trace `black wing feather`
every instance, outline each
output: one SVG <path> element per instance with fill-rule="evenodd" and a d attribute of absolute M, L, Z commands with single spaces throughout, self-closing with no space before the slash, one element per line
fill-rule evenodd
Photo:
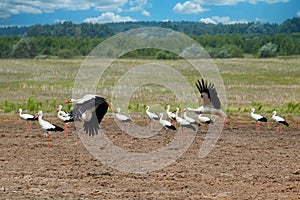
<path fill-rule="evenodd" d="M 108 108 L 108 104 L 105 100 L 104 98 L 96 96 L 96 97 L 80 104 L 76 104 L 74 107 L 73 112 L 73 116 L 75 121 L 82 121 L 81 117 L 84 112 L 90 109 L 94 109 L 92 112 L 92 116 L 90 121 L 84 121 L 83 127 L 86 134 L 90 136 L 92 136 L 98 133 L 99 128 L 99 124 L 100 124 L 104 116 L 107 112 Z"/>
<path fill-rule="evenodd" d="M 201 82 L 199 80 L 195 83 L 197 88 L 201 95 L 203 94 L 201 93 L 205 93 L 209 96 L 208 97 L 212 103 L 213 107 L 217 109 L 220 109 L 221 107 L 221 103 L 218 97 L 217 92 L 215 88 L 213 83 L 207 83 L 207 80 L 202 79 Z"/>

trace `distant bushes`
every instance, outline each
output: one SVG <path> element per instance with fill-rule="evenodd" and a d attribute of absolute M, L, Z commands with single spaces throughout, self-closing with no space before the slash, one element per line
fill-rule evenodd
<path fill-rule="evenodd" d="M 242 58 L 243 56 L 243 50 L 238 47 L 234 45 L 228 45 L 218 48 L 210 48 L 209 47 L 208 52 L 212 58 Z"/>
<path fill-rule="evenodd" d="M 277 45 L 270 42 L 266 44 L 261 47 L 258 52 L 258 57 L 261 58 L 275 57 L 276 55 L 277 49 Z"/>

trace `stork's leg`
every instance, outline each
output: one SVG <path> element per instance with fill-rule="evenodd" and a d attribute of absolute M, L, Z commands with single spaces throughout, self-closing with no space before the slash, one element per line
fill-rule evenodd
<path fill-rule="evenodd" d="M 51 140 L 51 136 L 52 135 L 48 134 L 48 148 L 52 147 L 51 146 L 51 142 L 50 144 Z"/>
<path fill-rule="evenodd" d="M 31 129 L 32 123 L 30 122 L 26 123 L 28 124 L 27 127 L 27 133 L 29 133 Z"/>
<path fill-rule="evenodd" d="M 282 125 L 279 125 L 279 132 L 282 133 Z"/>
<path fill-rule="evenodd" d="M 68 133 L 69 127 L 67 123 L 65 123 L 65 132 L 64 137 L 65 139 L 68 135 Z"/>
<path fill-rule="evenodd" d="M 181 127 L 182 131 L 182 138 L 184 138 L 185 134 L 184 133 L 184 129 L 185 128 Z"/>
<path fill-rule="evenodd" d="M 176 120 L 172 120 L 172 124 L 175 128 L 177 125 Z"/>
<path fill-rule="evenodd" d="M 226 123 L 227 125 L 228 121 L 224 115 L 220 112 L 216 112 L 216 114 L 222 118 L 223 118 L 224 122 L 225 125 Z"/>

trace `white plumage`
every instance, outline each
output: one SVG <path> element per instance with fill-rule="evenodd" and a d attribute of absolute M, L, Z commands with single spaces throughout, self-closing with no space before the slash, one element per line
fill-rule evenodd
<path fill-rule="evenodd" d="M 220 101 L 215 87 L 214 84 L 210 83 L 209 83 L 203 79 L 200 82 L 199 79 L 196 83 L 196 86 L 202 97 L 204 105 L 199 107 L 200 108 L 196 109 L 189 108 L 189 110 L 193 110 L 194 111 L 198 114 L 201 113 L 205 113 L 217 115 L 223 118 L 225 123 L 227 123 L 227 116 L 225 112 L 221 109 L 221 103 Z"/>
<path fill-rule="evenodd" d="M 156 115 L 156 114 L 149 111 L 150 107 L 151 106 L 146 106 L 146 113 L 149 118 L 154 121 L 160 120 L 159 119 L 158 115 Z"/>
<path fill-rule="evenodd" d="M 182 134 L 184 137 L 184 129 L 183 129 L 184 127 L 189 128 L 195 130 L 196 130 L 195 127 L 192 126 L 191 123 L 184 119 L 178 116 L 179 110 L 179 108 L 176 108 L 175 119 L 176 117 L 176 121 L 179 125 L 180 123 L 180 125 L 182 129 Z"/>
<path fill-rule="evenodd" d="M 211 124 L 212 122 L 212 120 L 206 116 L 202 116 L 202 114 L 199 114 L 198 116 L 198 120 L 203 123 L 207 124 Z"/>
<path fill-rule="evenodd" d="M 187 108 L 184 108 L 183 111 L 183 119 L 184 119 L 190 123 L 191 124 L 195 124 L 199 125 L 199 123 L 194 119 L 188 116 L 187 115 Z"/>
<path fill-rule="evenodd" d="M 57 131 L 62 132 L 64 129 L 56 125 L 44 120 L 43 117 L 43 112 L 41 111 L 39 111 L 37 115 L 38 119 L 38 121 L 42 129 L 45 130 L 48 137 L 48 147 L 50 147 L 50 142 L 51 138 L 50 133 L 55 132 Z"/>
<path fill-rule="evenodd" d="M 279 123 L 279 125 L 278 129 L 279 127 L 279 132 L 282 132 L 282 125 L 284 125 L 288 127 L 289 125 L 286 121 L 286 120 L 279 116 L 276 116 L 277 112 L 275 111 L 274 110 L 272 114 L 272 118 L 278 125 Z"/>
<path fill-rule="evenodd" d="M 121 129 L 123 134 L 124 132 L 124 130 L 123 123 L 127 123 L 127 125 L 128 127 L 128 123 L 132 122 L 132 120 L 128 117 L 127 116 L 120 113 L 121 111 L 120 107 L 119 109 L 118 107 L 116 110 L 115 116 L 117 119 L 118 120 L 122 123 L 122 127 Z"/>
<path fill-rule="evenodd" d="M 160 113 L 159 116 L 159 121 L 162 126 L 169 129 L 176 130 L 176 127 L 171 124 L 172 123 L 168 121 L 163 119 L 163 113 Z"/>
<path fill-rule="evenodd" d="M 176 120 L 176 116 L 175 113 L 171 112 L 170 111 L 170 105 L 167 105 L 166 110 L 166 114 L 167 112 L 168 118 L 170 118 L 172 120 Z"/>
<path fill-rule="evenodd" d="M 207 130 L 207 126 L 210 124 L 213 124 L 213 122 L 210 118 L 206 116 L 202 116 L 202 114 L 201 112 L 198 116 L 198 121 L 199 119 L 200 123 L 204 123 L 205 125 L 206 130 L 205 131 Z"/>
<path fill-rule="evenodd" d="M 252 107 L 250 114 L 250 115 L 252 118 L 253 119 L 256 121 L 256 131 L 258 131 L 260 127 L 260 122 L 267 122 L 267 119 L 261 115 L 259 114 L 254 113 L 255 111 L 254 107 L 253 109 Z"/>
<path fill-rule="evenodd" d="M 56 111 L 57 111 L 57 116 L 61 121 L 65 123 L 65 132 L 64 136 L 65 138 L 68 134 L 69 127 L 68 123 L 70 122 L 74 122 L 74 120 L 72 112 L 70 113 L 67 112 L 62 110 L 62 105 L 59 105 Z"/>
<path fill-rule="evenodd" d="M 18 113 L 19 117 L 22 119 L 27 121 L 27 132 L 29 133 L 31 129 L 32 125 L 32 121 L 34 121 L 38 119 L 33 115 L 25 113 L 22 113 L 22 109 L 20 108 L 17 113 Z"/>

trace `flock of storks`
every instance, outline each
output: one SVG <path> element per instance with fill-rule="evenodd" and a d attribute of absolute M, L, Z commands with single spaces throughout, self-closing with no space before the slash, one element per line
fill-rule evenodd
<path fill-rule="evenodd" d="M 31 121 L 38 120 L 39 123 L 42 129 L 45 130 L 45 134 L 48 138 L 48 145 L 50 148 L 50 133 L 58 131 L 61 132 L 65 131 L 64 137 L 68 135 L 69 122 L 79 121 L 83 122 L 83 131 L 90 136 L 98 134 L 99 126 L 109 107 L 113 111 L 115 118 L 122 122 L 132 122 L 130 118 L 120 113 L 120 107 L 114 110 L 110 104 L 105 98 L 92 94 L 88 94 L 79 99 L 69 99 L 64 104 L 71 103 L 75 104 L 73 110 L 69 113 L 62 110 L 62 104 L 57 109 L 57 115 L 59 119 L 65 123 L 65 129 L 64 129 L 43 119 L 43 112 L 39 111 L 37 115 L 26 114 L 22 113 L 22 109 L 19 109 L 19 116 L 28 122 L 28 126 L 27 131 L 29 132 L 32 124 Z M 204 123 L 207 129 L 207 125 L 214 123 L 211 119 L 205 116 L 202 116 L 202 113 L 206 113 L 220 116 L 224 120 L 224 124 L 228 122 L 226 114 L 221 108 L 221 104 L 216 90 L 214 84 L 206 82 L 208 81 L 203 79 L 197 81 L 195 84 L 203 100 L 203 105 L 198 108 L 184 108 L 182 112 L 183 114 L 181 118 L 179 115 L 179 107 L 173 112 L 170 111 L 170 106 L 166 105 L 166 112 L 169 120 L 163 119 L 163 112 L 158 115 L 149 111 L 150 106 L 146 106 L 146 113 L 151 120 L 159 122 L 164 128 L 169 129 L 176 130 L 177 124 L 182 128 L 182 134 L 184 134 L 184 127 L 196 130 L 193 125 L 197 125 L 200 126 L 200 123 Z M 256 122 L 256 130 L 258 130 L 260 122 L 267 122 L 266 118 L 258 114 L 254 113 L 254 108 L 252 108 L 250 115 Z M 279 124 L 279 131 L 282 132 L 282 125 L 289 126 L 289 124 L 282 118 L 276 115 L 276 111 L 274 111 L 272 117 L 275 122 Z M 187 116 L 186 111 L 194 111 L 198 116 L 197 120 Z M 123 127 L 122 128 L 122 132 L 124 132 Z"/>

